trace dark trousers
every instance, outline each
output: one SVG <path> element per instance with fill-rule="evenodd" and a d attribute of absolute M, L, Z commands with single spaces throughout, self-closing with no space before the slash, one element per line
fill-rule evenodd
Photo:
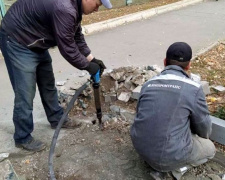
<path fill-rule="evenodd" d="M 24 143 L 28 141 L 32 138 L 31 134 L 33 130 L 33 117 L 32 113 L 33 109 L 33 100 L 35 95 L 36 89 L 36 84 L 37 84 L 45 111 L 48 120 L 51 125 L 57 125 L 63 113 L 63 110 L 60 106 L 58 102 L 57 90 L 55 86 L 55 80 L 52 67 L 52 60 L 47 50 L 40 53 L 33 52 L 17 42 L 7 35 L 2 31 L 0 31 L 0 45 L 2 53 L 4 57 L 10 79 L 14 92 L 15 96 L 14 103 L 13 120 L 15 128 L 14 138 L 15 142 Z"/>

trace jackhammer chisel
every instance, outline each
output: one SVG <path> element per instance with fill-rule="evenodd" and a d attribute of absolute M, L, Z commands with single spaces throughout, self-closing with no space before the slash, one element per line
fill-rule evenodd
<path fill-rule="evenodd" d="M 96 109 L 96 114 L 99 121 L 99 126 L 102 131 L 103 129 L 102 116 L 101 105 L 99 88 L 100 86 L 100 71 L 98 71 L 95 75 L 90 78 L 93 80 L 93 84 L 92 84 L 94 91 L 94 97 Z M 95 123 L 95 122 L 96 121 L 92 122 Z"/>

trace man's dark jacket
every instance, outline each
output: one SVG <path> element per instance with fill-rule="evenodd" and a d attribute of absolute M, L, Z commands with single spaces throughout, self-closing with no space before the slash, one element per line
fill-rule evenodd
<path fill-rule="evenodd" d="M 54 46 L 58 46 L 60 52 L 66 60 L 74 66 L 80 69 L 83 69 L 88 66 L 89 63 L 86 58 L 91 52 L 86 43 L 83 36 L 80 23 L 82 18 L 82 7 L 81 0 L 17 0 L 10 8 L 3 19 L 1 26 L 4 31 L 10 36 L 26 47 L 36 52 L 42 51 Z"/>
<path fill-rule="evenodd" d="M 209 117 L 209 113 L 202 87 L 197 83 L 190 79 L 186 73 L 178 66 L 171 65 L 166 67 L 162 73 L 146 82 L 142 88 L 137 107 L 137 113 L 131 129 L 131 137 L 135 148 L 140 155 L 155 169 L 161 171 L 170 171 L 172 167 L 179 167 L 179 164 L 184 164 L 188 162 L 192 148 L 192 133 L 208 139 L 211 132 L 211 121 Z"/>

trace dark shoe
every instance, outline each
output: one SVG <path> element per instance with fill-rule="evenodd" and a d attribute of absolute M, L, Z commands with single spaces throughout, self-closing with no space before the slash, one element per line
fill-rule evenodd
<path fill-rule="evenodd" d="M 37 152 L 42 150 L 46 148 L 46 145 L 42 142 L 38 140 L 35 140 L 33 137 L 31 140 L 25 143 L 15 143 L 15 145 L 17 148 L 21 148 L 29 151 Z"/>
<path fill-rule="evenodd" d="M 67 117 L 67 121 L 63 123 L 62 127 L 60 128 L 72 129 L 80 127 L 82 123 L 80 122 L 74 121 L 76 120 L 72 120 L 68 118 Z M 55 126 L 51 125 L 52 130 L 53 129 L 56 129 L 57 127 L 57 125 L 53 125 Z"/>

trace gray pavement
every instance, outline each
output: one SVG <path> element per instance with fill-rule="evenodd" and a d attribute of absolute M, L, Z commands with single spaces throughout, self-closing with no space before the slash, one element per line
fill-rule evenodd
<path fill-rule="evenodd" d="M 116 28 L 91 35 L 86 36 L 86 40 L 92 50 L 92 53 L 98 58 L 104 61 L 108 69 L 131 65 L 139 66 L 156 64 L 163 67 L 163 60 L 165 56 L 165 52 L 169 45 L 176 41 L 184 41 L 190 44 L 193 49 L 193 53 L 194 55 L 202 49 L 217 41 L 225 38 L 225 23 L 224 25 L 225 15 L 224 9 L 225 5 L 225 0 L 221 0 L 217 1 L 213 0 L 209 0 L 177 10 L 151 17 L 150 19 L 140 21 L 121 26 Z M 12 121 L 13 100 L 14 96 L 11 87 L 4 62 L 1 57 L 0 64 L 0 80 L 0 138 L 0 152 L 16 152 L 19 150 L 13 147 L 13 135 L 14 127 Z M 50 143 L 54 131 L 50 129 L 42 107 L 38 93 L 37 92 L 34 102 L 34 119 L 35 125 L 34 136 L 38 137 L 46 142 Z M 66 80 L 67 78 L 81 80 L 78 76 L 80 72 L 74 68 L 62 58 L 57 48 L 49 50 L 53 59 L 53 63 L 56 81 Z"/>

